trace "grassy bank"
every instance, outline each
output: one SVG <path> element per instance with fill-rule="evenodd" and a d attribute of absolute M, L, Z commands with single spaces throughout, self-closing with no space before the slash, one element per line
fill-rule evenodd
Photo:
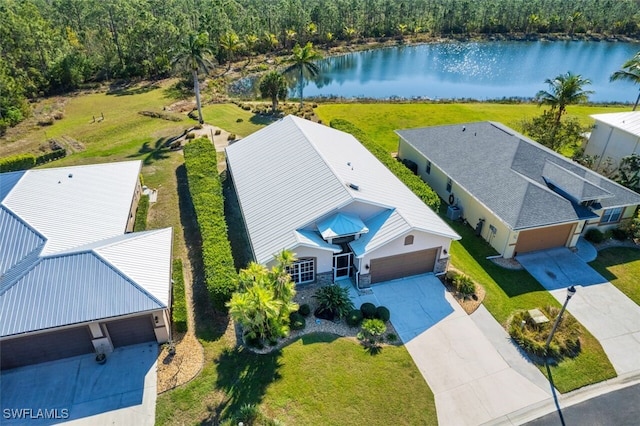
<path fill-rule="evenodd" d="M 596 260 L 590 263 L 592 267 L 638 305 L 640 305 L 640 287 L 639 283 L 640 271 L 640 250 L 633 248 L 617 247 L 603 250 L 599 252 Z"/>

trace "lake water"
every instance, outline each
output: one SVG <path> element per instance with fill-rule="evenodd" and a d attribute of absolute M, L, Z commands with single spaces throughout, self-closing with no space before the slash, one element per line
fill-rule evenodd
<path fill-rule="evenodd" d="M 320 96 L 324 97 L 371 98 L 383 99 L 397 97 L 406 98 L 453 99 L 469 98 L 483 100 L 517 97 L 531 98 L 540 90 L 548 90 L 545 80 L 570 71 L 593 81 L 586 89 L 596 91 L 589 99 L 594 102 L 635 102 L 639 87 L 627 82 L 609 82 L 609 76 L 640 49 L 640 43 L 573 41 L 501 42 L 453 42 L 393 47 L 353 53 L 320 61 L 321 75 L 314 81 L 307 82 L 303 92 L 305 97 Z M 291 96 L 297 96 L 297 90 L 291 92 Z"/>

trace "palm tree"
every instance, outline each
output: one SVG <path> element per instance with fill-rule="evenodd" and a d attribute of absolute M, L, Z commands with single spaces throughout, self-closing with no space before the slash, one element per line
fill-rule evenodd
<path fill-rule="evenodd" d="M 621 69 L 613 73 L 610 77 L 610 81 L 625 80 L 629 81 L 635 84 L 640 84 L 640 51 L 630 59 L 624 63 Z M 633 111 L 635 111 L 640 101 L 640 92 L 633 107 Z"/>
<path fill-rule="evenodd" d="M 278 108 L 278 101 L 280 100 L 284 101 L 286 98 L 288 90 L 286 81 L 283 75 L 276 71 L 272 71 L 264 76 L 260 82 L 259 89 L 263 98 L 270 98 L 272 102 L 272 112 L 274 115 Z"/>
<path fill-rule="evenodd" d="M 269 32 L 265 32 L 263 36 L 263 37 L 266 47 L 267 50 L 272 51 L 276 49 L 278 47 L 279 43 L 277 36 L 274 34 Z"/>
<path fill-rule="evenodd" d="M 228 64 L 227 71 L 230 69 L 236 52 L 242 49 L 243 45 L 241 42 L 239 37 L 235 31 L 228 31 L 220 37 L 220 46 L 226 53 Z"/>
<path fill-rule="evenodd" d="M 192 72 L 193 81 L 199 120 L 200 125 L 204 123 L 201 106 L 199 82 L 197 73 L 201 70 L 207 73 L 213 64 L 209 58 L 212 56 L 212 50 L 207 46 L 208 34 L 202 33 L 198 35 L 191 33 L 188 37 L 182 40 L 172 60 L 172 66 L 180 64 L 187 70 Z"/>
<path fill-rule="evenodd" d="M 295 72 L 299 73 L 298 78 L 300 101 L 300 108 L 303 108 L 303 98 L 304 76 L 306 74 L 313 77 L 319 74 L 319 68 L 313 61 L 320 59 L 321 55 L 313 48 L 312 42 L 308 42 L 303 48 L 298 43 L 293 47 L 292 55 L 289 60 L 292 64 L 285 71 L 286 73 Z"/>
<path fill-rule="evenodd" d="M 589 95 L 595 92 L 583 90 L 583 87 L 592 83 L 589 79 L 584 79 L 581 75 L 577 75 L 567 72 L 568 73 L 559 75 L 553 79 L 548 79 L 544 82 L 549 85 L 551 91 L 539 91 L 536 95 L 536 99 L 539 105 L 546 104 L 550 105 L 552 111 L 555 111 L 555 124 L 559 125 L 561 117 L 565 112 L 567 105 L 586 102 Z"/>

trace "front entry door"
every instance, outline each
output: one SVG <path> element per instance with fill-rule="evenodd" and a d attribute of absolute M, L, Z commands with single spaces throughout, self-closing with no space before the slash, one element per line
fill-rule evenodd
<path fill-rule="evenodd" d="M 333 259 L 334 281 L 340 278 L 349 277 L 351 272 L 352 260 L 352 253 L 348 252 L 334 255 Z"/>

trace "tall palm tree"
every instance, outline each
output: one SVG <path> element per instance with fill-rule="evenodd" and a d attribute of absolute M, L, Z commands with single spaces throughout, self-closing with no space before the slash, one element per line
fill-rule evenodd
<path fill-rule="evenodd" d="M 233 61 L 236 52 L 237 52 L 243 48 L 243 45 L 239 37 L 235 31 L 226 31 L 220 38 L 220 46 L 226 53 L 228 65 L 227 70 L 229 70 Z"/>
<path fill-rule="evenodd" d="M 262 78 L 260 82 L 259 89 L 263 98 L 270 98 L 272 102 L 272 112 L 274 115 L 278 108 L 278 104 L 279 100 L 285 101 L 288 92 L 287 83 L 283 75 L 276 71 L 271 71 Z"/>
<path fill-rule="evenodd" d="M 315 50 L 311 42 L 307 42 L 305 46 L 301 47 L 298 43 L 293 48 L 292 54 L 289 60 L 292 64 L 285 70 L 285 73 L 298 72 L 298 78 L 300 101 L 300 108 L 303 108 L 303 98 L 304 76 L 306 74 L 313 77 L 319 74 L 319 67 L 313 61 L 320 59 L 321 55 Z"/>
<path fill-rule="evenodd" d="M 208 38 L 208 34 L 204 33 L 198 34 L 191 33 L 184 39 L 180 43 L 171 62 L 173 67 L 179 64 L 185 69 L 192 72 L 199 121 L 200 125 L 204 123 L 202 113 L 198 75 L 199 70 L 207 73 L 213 65 L 211 60 L 212 52 L 207 43 Z"/>
<path fill-rule="evenodd" d="M 569 72 L 557 76 L 553 79 L 548 79 L 544 82 L 549 85 L 550 91 L 539 91 L 536 95 L 536 99 L 539 105 L 546 104 L 551 106 L 551 110 L 555 112 L 555 124 L 559 125 L 561 117 L 565 112 L 567 105 L 585 102 L 588 100 L 588 96 L 595 92 L 591 91 L 583 90 L 584 86 L 591 84 L 591 80 L 582 78 L 582 76 Z"/>
<path fill-rule="evenodd" d="M 640 84 L 640 50 L 630 59 L 624 63 L 621 69 L 613 73 L 610 77 L 610 81 L 625 80 L 629 81 L 635 84 Z M 633 111 L 635 111 L 640 101 L 640 93 L 639 93 L 633 108 Z"/>

